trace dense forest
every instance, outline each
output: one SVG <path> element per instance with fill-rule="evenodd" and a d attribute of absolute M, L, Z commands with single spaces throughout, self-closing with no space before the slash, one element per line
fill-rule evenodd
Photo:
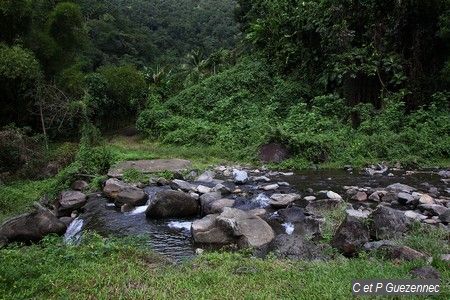
<path fill-rule="evenodd" d="M 22 0 L 1 2 L 0 55 L 2 104 L 0 123 L 7 128 L 3 138 L 44 138 L 47 142 L 78 138 L 82 124 L 93 124 L 103 131 L 113 130 L 134 124 L 143 136 L 169 144 L 219 147 L 237 159 L 254 159 L 261 144 L 280 141 L 294 154 L 286 166 L 306 166 L 310 163 L 340 162 L 401 161 L 418 164 L 449 158 L 450 141 L 442 136 L 449 136 L 449 49 L 450 37 L 448 1 L 240 1 L 125 1 L 81 1 Z M 8 165 L 8 157 L 2 157 L 2 166 Z"/>

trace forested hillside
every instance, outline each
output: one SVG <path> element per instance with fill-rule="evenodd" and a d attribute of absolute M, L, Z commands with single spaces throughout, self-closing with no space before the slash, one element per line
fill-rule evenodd
<path fill-rule="evenodd" d="M 2 105 L 0 121 L 2 126 L 14 124 L 16 129 L 10 127 L 8 137 L 24 135 L 22 127 L 29 127 L 28 135 L 40 134 L 47 142 L 78 138 L 82 124 L 91 124 L 104 132 L 135 124 L 142 136 L 168 144 L 216 147 L 239 159 L 254 160 L 260 146 L 269 142 L 280 142 L 289 149 L 292 158 L 284 164 L 288 167 L 304 167 L 312 163 L 361 164 L 379 161 L 401 162 L 418 165 L 441 161 L 449 157 L 449 127 L 449 5 L 448 1 L 300 1 L 160 1 L 156 0 L 108 1 L 81 0 L 77 1 L 21 0 L 2 2 L 0 8 L 1 20 L 0 43 Z"/>

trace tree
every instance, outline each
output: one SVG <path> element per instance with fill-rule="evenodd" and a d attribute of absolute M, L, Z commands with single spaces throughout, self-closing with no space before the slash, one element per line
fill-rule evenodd
<path fill-rule="evenodd" d="M 28 32 L 31 19 L 30 1 L 24 0 L 2 0 L 0 3 L 0 41 L 3 41 L 9 44 L 12 44 L 16 38 L 20 37 Z"/>

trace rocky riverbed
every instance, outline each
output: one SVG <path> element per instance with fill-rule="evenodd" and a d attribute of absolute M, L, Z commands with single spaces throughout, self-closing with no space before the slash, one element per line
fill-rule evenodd
<path fill-rule="evenodd" d="M 408 171 L 375 167 L 357 172 L 351 169 L 292 172 L 280 172 L 236 166 L 219 166 L 200 174 L 193 172 L 176 175 L 176 179 L 151 178 L 150 182 L 134 185 L 126 183 L 118 176 L 109 178 L 104 184 L 103 191 L 86 195 L 87 182 L 75 181 L 71 190 L 64 191 L 53 205 L 47 207 L 39 206 L 35 212 L 19 216 L 4 223 L 0 229 L 0 240 L 4 244 L 16 241 L 38 241 L 48 233 L 65 234 L 67 243 L 79 241 L 82 230 L 93 230 L 103 235 L 144 236 L 154 250 L 178 261 L 201 252 L 205 249 L 232 249 L 252 248 L 257 255 L 263 256 L 272 251 L 279 257 L 310 260 L 330 258 L 338 253 L 351 257 L 362 251 L 370 251 L 382 248 L 393 258 L 406 260 L 419 258 L 428 259 L 427 255 L 397 243 L 399 238 L 408 232 L 413 225 L 440 227 L 449 232 L 450 208 L 449 171 Z M 343 217 L 331 232 L 325 232 L 332 211 L 340 211 Z"/>

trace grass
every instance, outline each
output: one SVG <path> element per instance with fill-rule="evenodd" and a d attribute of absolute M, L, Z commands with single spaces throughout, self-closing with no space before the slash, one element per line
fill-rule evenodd
<path fill-rule="evenodd" d="M 108 139 L 108 146 L 111 150 L 116 162 L 127 160 L 152 159 L 160 159 L 181 158 L 191 160 L 193 164 L 193 168 L 200 169 L 204 169 L 212 165 L 229 164 L 234 161 L 233 156 L 217 147 L 209 146 L 202 147 L 188 146 L 179 146 L 163 144 L 136 137 L 113 136 Z"/>
<path fill-rule="evenodd" d="M 202 299 L 347 299 L 351 297 L 350 286 L 352 279 L 385 278 L 410 278 L 409 272 L 413 268 L 425 264 L 420 261 L 398 263 L 365 256 L 354 259 L 338 259 L 326 262 L 307 262 L 272 259 L 257 259 L 242 253 L 207 253 L 191 261 L 178 265 L 167 264 L 159 257 L 150 251 L 141 248 L 131 241 L 113 240 L 105 240 L 96 235 L 88 235 L 81 246 L 66 246 L 56 237 L 47 238 L 43 243 L 26 248 L 12 247 L 0 251 L 0 260 L 2 264 L 0 271 L 0 298 L 6 299 Z M 439 267 L 443 278 L 443 291 L 438 299 L 448 299 L 450 292 L 448 284 L 449 268 Z"/>
<path fill-rule="evenodd" d="M 56 182 L 55 177 L 43 180 L 35 181 L 19 181 L 6 185 L 0 185 L 0 223 L 2 223 L 5 219 L 14 215 L 22 213 L 28 209 L 32 204 L 47 193 L 51 192 Z"/>

